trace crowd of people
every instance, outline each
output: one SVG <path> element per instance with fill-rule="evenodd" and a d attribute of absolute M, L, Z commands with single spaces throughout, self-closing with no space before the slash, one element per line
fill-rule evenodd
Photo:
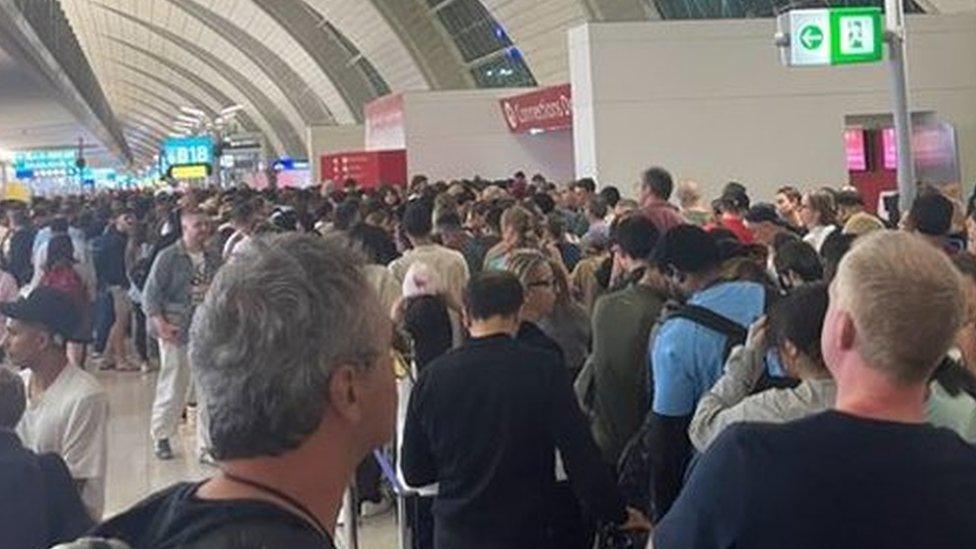
<path fill-rule="evenodd" d="M 967 547 L 976 546 L 976 527 L 970 519 L 976 496 L 976 209 L 927 186 L 904 215 L 877 218 L 853 188 L 778 189 L 770 202 L 755 202 L 745 186 L 732 181 L 709 203 L 698 185 L 654 166 L 641 173 L 635 199 L 585 178 L 564 186 L 519 173 L 508 180 L 433 182 L 419 175 L 407 185 L 362 189 L 355 181 L 306 189 L 205 189 L 113 192 L 2 203 L 6 222 L 0 230 L 0 306 L 5 364 L 0 373 L 0 519 L 11 547 L 238 547 L 332 547 L 342 496 L 352 481 L 362 499 L 380 502 L 394 490 L 409 501 L 406 516 L 415 548 Z M 158 371 L 149 433 L 158 460 L 189 452 L 214 472 L 207 481 L 177 483 L 103 523 L 109 401 L 98 377 Z M 198 417 L 195 447 L 179 448 L 177 430 L 190 405 Z"/>

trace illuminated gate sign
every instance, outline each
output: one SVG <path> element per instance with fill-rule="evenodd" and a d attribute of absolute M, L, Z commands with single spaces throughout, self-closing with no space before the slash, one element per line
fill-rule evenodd
<path fill-rule="evenodd" d="M 185 138 L 172 138 L 164 140 L 161 158 L 163 172 L 167 171 L 170 166 L 198 165 L 213 165 L 213 139 L 207 136 L 198 136 Z"/>

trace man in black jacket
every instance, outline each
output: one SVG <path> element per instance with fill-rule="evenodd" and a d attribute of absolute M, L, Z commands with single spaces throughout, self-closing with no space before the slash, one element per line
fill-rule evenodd
<path fill-rule="evenodd" d="M 10 227 L 10 235 L 4 247 L 4 257 L 7 271 L 14 276 L 19 287 L 22 287 L 31 281 L 33 275 L 32 254 L 33 246 L 36 233 L 30 222 L 25 209 L 18 208 L 10 211 L 8 215 Z"/>
<path fill-rule="evenodd" d="M 26 394 L 23 379 L 10 370 L 0 366 L 0 525 L 3 525 L 0 546 L 22 548 L 42 548 L 73 539 L 91 527 L 92 522 L 85 509 L 64 461 L 56 454 L 37 454 L 24 447 L 14 429 L 22 416 L 26 405 Z"/>
<path fill-rule="evenodd" d="M 514 340 L 523 299 L 520 282 L 510 272 L 490 271 L 477 274 L 467 286 L 465 298 L 466 316 L 472 339 L 467 345 L 432 362 L 420 376 L 409 403 L 401 457 L 406 482 L 416 486 L 439 482 L 439 493 L 434 504 L 436 549 L 540 548 L 552 547 L 550 506 L 555 485 L 555 458 L 557 449 L 576 492 L 593 516 L 631 530 L 649 526 L 645 517 L 626 507 L 602 461 L 575 400 L 565 369 L 552 355 Z"/>

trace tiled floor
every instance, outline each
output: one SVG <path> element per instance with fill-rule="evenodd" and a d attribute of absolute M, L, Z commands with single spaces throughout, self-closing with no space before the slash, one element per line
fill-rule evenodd
<path fill-rule="evenodd" d="M 192 450 L 193 440 L 192 424 L 181 426 L 181 441 L 173 443 L 176 458 L 170 461 L 159 461 L 153 455 L 149 432 L 150 411 L 156 377 L 149 373 L 98 373 L 99 378 L 110 394 L 109 450 L 106 489 L 106 518 L 125 509 L 151 493 L 179 481 L 203 479 L 214 470 L 198 463 Z M 392 511 L 377 517 L 363 520 L 360 526 L 359 548 L 364 549 L 393 549 L 397 547 L 395 519 Z"/>

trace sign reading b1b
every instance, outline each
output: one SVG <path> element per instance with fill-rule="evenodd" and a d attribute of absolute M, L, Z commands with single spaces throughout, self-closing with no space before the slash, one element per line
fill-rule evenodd
<path fill-rule="evenodd" d="M 838 65 L 857 63 L 876 62 L 882 59 L 883 28 L 880 8 L 834 8 L 828 9 L 794 10 L 789 12 L 790 44 L 790 65 L 798 66 Z"/>

